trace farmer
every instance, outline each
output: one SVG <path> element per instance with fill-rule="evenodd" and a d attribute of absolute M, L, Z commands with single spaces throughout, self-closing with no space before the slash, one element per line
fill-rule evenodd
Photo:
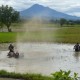
<path fill-rule="evenodd" d="M 75 51 L 80 51 L 80 48 L 79 43 L 75 43 L 77 44 L 74 46 Z"/>
<path fill-rule="evenodd" d="M 10 52 L 14 52 L 14 47 L 11 43 L 8 48 Z"/>

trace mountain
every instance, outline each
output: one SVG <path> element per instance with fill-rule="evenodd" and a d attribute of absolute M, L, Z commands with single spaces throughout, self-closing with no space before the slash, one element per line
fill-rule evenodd
<path fill-rule="evenodd" d="M 41 5 L 37 4 L 34 5 L 27 9 L 20 12 L 21 18 L 25 19 L 29 18 L 38 17 L 36 18 L 47 19 L 58 19 L 62 18 L 74 20 L 80 19 L 80 17 L 73 16 L 60 12 L 57 11 L 48 7 L 45 7 Z"/>

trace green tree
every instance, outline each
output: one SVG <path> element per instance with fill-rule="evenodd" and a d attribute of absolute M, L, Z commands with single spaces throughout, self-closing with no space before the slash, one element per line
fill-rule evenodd
<path fill-rule="evenodd" d="M 1 22 L 0 23 L 0 30 L 1 28 L 3 32 L 3 30 L 4 24 Z"/>
<path fill-rule="evenodd" d="M 11 30 L 10 25 L 11 27 L 11 24 L 18 21 L 19 19 L 19 12 L 15 11 L 11 6 L 10 8 L 7 4 L 6 6 L 2 5 L 0 8 L 0 22 L 7 26 L 8 32 L 12 31 Z"/>
<path fill-rule="evenodd" d="M 63 18 L 61 18 L 60 20 L 60 24 L 62 27 L 65 23 L 66 25 L 67 20 Z"/>

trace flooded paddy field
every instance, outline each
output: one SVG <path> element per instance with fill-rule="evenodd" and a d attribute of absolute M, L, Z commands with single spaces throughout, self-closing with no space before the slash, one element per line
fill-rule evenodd
<path fill-rule="evenodd" d="M 4 69 L 5 70 L 10 71 L 8 72 L 13 72 L 28 73 L 39 73 L 47 75 L 49 75 L 54 72 L 57 71 L 61 70 L 59 69 L 66 70 L 70 70 L 73 72 L 71 73 L 76 72 L 79 74 L 80 77 L 80 70 L 79 72 L 80 66 L 80 55 L 79 51 L 78 53 L 75 53 L 75 51 L 73 49 L 74 44 L 66 44 L 50 43 L 18 43 L 16 47 L 17 47 L 17 49 L 20 53 L 20 57 L 18 59 L 14 58 L 9 58 L 8 59 L 7 54 L 9 51 L 7 50 L 7 46 L 5 50 L 1 49 L 0 52 L 0 70 Z"/>

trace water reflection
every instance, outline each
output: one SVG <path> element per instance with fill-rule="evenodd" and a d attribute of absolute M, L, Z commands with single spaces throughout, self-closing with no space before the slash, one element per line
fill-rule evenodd
<path fill-rule="evenodd" d="M 79 61 L 80 56 L 80 52 L 74 52 L 74 56 L 77 62 L 78 61 Z"/>

